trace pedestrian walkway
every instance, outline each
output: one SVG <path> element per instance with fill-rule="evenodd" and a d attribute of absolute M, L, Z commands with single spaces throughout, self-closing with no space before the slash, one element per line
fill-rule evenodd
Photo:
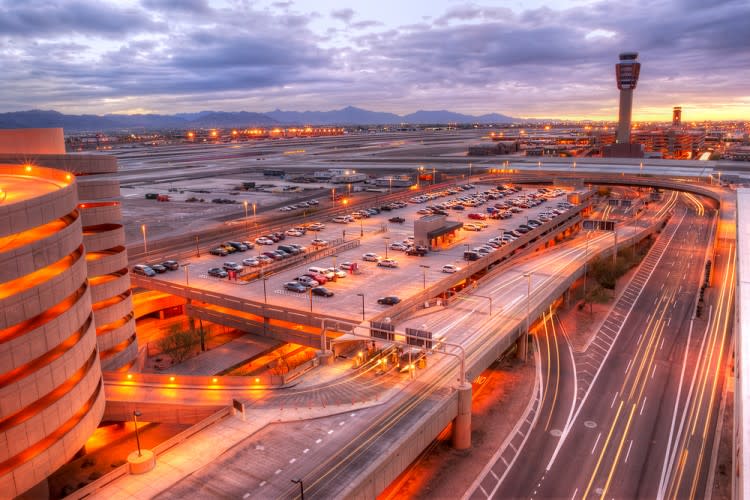
<path fill-rule="evenodd" d="M 184 362 L 169 368 L 169 373 L 179 375 L 216 375 L 255 356 L 263 353 L 275 347 L 282 345 L 282 342 L 273 339 L 252 334 L 246 334 L 240 337 L 220 346 L 205 352 Z"/>

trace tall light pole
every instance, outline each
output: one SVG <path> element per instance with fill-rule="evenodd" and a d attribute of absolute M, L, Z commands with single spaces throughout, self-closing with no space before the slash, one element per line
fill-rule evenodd
<path fill-rule="evenodd" d="M 257 231 L 257 226 L 256 207 L 256 203 L 253 203 L 252 206 L 253 210 L 254 226 L 256 229 Z"/>
<path fill-rule="evenodd" d="M 357 293 L 356 295 L 361 297 L 362 299 L 362 321 L 366 320 L 365 319 L 365 297 L 363 293 Z"/>
<path fill-rule="evenodd" d="M 426 288 L 426 270 L 430 268 L 430 266 L 428 265 L 420 265 L 420 266 L 423 270 L 423 290 L 427 289 Z"/>
<path fill-rule="evenodd" d="M 200 256 L 199 243 L 199 236 L 197 235 L 195 236 L 196 246 L 197 258 L 201 257 Z"/>
<path fill-rule="evenodd" d="M 584 261 L 584 280 L 583 285 L 584 301 L 586 300 L 587 282 L 587 276 L 588 256 L 589 242 L 589 238 L 591 234 L 591 231 L 587 231 L 586 238 L 585 252 Z"/>
<path fill-rule="evenodd" d="M 299 484 L 300 490 L 300 500 L 304 500 L 304 493 L 303 480 L 301 479 L 293 479 L 290 481 L 296 484 Z"/>
<path fill-rule="evenodd" d="M 433 167 L 432 178 L 432 184 L 434 185 L 436 181 L 436 169 L 437 168 Z"/>
<path fill-rule="evenodd" d="M 387 260 L 388 256 L 388 242 L 390 239 L 390 237 L 384 237 L 385 243 L 385 257 Z"/>
<path fill-rule="evenodd" d="M 147 238 L 146 224 L 142 224 L 141 227 L 141 231 L 143 236 L 144 252 L 145 257 L 146 261 L 148 259 Z"/>
<path fill-rule="evenodd" d="M 142 456 L 139 437 L 138 430 L 138 426 L 137 417 L 141 417 L 141 412 L 137 410 L 133 410 L 133 418 L 135 430 L 135 435 L 137 444 L 138 456 L 140 457 Z"/>
<path fill-rule="evenodd" d="M 389 178 L 389 194 L 393 193 L 392 192 L 392 183 L 393 177 L 392 174 Z"/>
<path fill-rule="evenodd" d="M 185 271 L 185 281 L 186 287 L 189 287 L 189 268 L 191 264 L 189 263 L 185 263 L 187 264 L 183 264 L 183 268 Z"/>
<path fill-rule="evenodd" d="M 267 277 L 264 277 L 262 278 L 263 282 L 263 288 L 264 300 L 264 304 L 267 305 L 267 294 L 266 283 L 268 279 Z"/>
<path fill-rule="evenodd" d="M 363 218 L 361 218 L 359 219 L 360 223 L 360 236 L 363 237 Z"/>
<path fill-rule="evenodd" d="M 526 309 L 526 331 L 523 337 L 523 360 L 525 363 L 527 356 L 527 352 L 528 338 L 530 326 L 530 305 L 531 283 L 531 272 L 527 272 L 523 274 L 527 279 L 527 286 Z"/>
<path fill-rule="evenodd" d="M 243 202 L 245 214 L 245 226 L 246 232 L 249 238 L 248 218 L 248 202 L 249 201 L 245 200 Z"/>

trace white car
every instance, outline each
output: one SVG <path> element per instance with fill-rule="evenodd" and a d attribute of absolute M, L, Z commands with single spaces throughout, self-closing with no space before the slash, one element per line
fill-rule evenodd
<path fill-rule="evenodd" d="M 323 247 L 328 246 L 328 241 L 320 239 L 313 239 L 311 242 L 311 246 L 316 247 Z"/>
<path fill-rule="evenodd" d="M 304 234 L 300 231 L 295 229 L 288 229 L 290 230 L 286 230 L 285 233 L 288 236 L 301 236 Z"/>
<path fill-rule="evenodd" d="M 340 269 L 335 269 L 337 268 L 329 267 L 331 268 L 326 268 L 325 270 L 327 274 L 325 275 L 331 274 L 337 278 L 344 278 L 348 276 L 346 272 Z"/>
<path fill-rule="evenodd" d="M 481 227 L 471 223 L 468 223 L 463 225 L 463 229 L 469 231 L 481 231 Z"/>
<path fill-rule="evenodd" d="M 272 245 L 275 243 L 271 239 L 263 237 L 260 237 L 255 240 L 256 245 L 257 244 L 262 245 Z"/>
<path fill-rule="evenodd" d="M 258 259 L 254 258 L 247 258 L 242 261 L 243 266 L 244 265 L 250 267 L 257 267 L 261 265 L 260 261 Z"/>
<path fill-rule="evenodd" d="M 442 267 L 442 272 L 447 273 L 454 273 L 460 270 L 460 268 L 456 266 L 451 264 L 447 264 Z"/>
<path fill-rule="evenodd" d="M 387 259 L 384 259 L 379 261 L 377 265 L 380 267 L 383 267 L 394 268 L 398 267 L 398 262 L 394 259 L 389 259 L 391 258 Z"/>
<path fill-rule="evenodd" d="M 407 246 L 407 245 L 398 242 L 394 242 L 389 245 L 389 249 L 393 250 L 404 251 L 406 250 Z"/>
<path fill-rule="evenodd" d="M 309 288 L 317 286 L 321 285 L 320 284 L 319 282 L 308 276 L 302 276 L 295 278 L 295 282 L 296 281 Z"/>
<path fill-rule="evenodd" d="M 377 262 L 380 261 L 381 257 L 374 253 L 364 253 L 361 260 L 373 262 Z"/>
<path fill-rule="evenodd" d="M 354 220 L 351 217 L 347 216 L 337 216 L 333 218 L 333 222 L 336 223 L 345 224 L 350 222 Z"/>

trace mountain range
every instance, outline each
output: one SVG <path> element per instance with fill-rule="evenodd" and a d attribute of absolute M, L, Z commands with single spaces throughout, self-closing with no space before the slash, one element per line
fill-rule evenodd
<path fill-rule="evenodd" d="M 457 113 L 444 110 L 432 111 L 420 111 L 402 116 L 392 113 L 371 111 L 350 106 L 338 110 L 324 111 L 283 111 L 278 109 L 265 113 L 241 111 L 237 112 L 203 111 L 196 113 L 179 113 L 170 115 L 152 114 L 143 114 L 69 115 L 50 110 L 34 110 L 0 113 L 0 128 L 36 128 L 61 127 L 68 131 L 112 131 L 130 129 L 174 129 L 226 127 L 273 126 L 302 125 L 361 125 L 420 124 L 475 123 L 481 124 L 518 122 L 523 120 L 495 113 L 476 116 Z"/>

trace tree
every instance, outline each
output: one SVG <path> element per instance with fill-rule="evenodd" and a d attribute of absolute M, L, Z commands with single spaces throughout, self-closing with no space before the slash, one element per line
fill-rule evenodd
<path fill-rule="evenodd" d="M 180 325 L 173 325 L 170 329 L 168 335 L 158 341 L 158 346 L 162 352 L 170 356 L 175 363 L 180 363 L 186 359 L 192 352 L 199 341 L 198 336 L 189 330 L 183 330 Z"/>

